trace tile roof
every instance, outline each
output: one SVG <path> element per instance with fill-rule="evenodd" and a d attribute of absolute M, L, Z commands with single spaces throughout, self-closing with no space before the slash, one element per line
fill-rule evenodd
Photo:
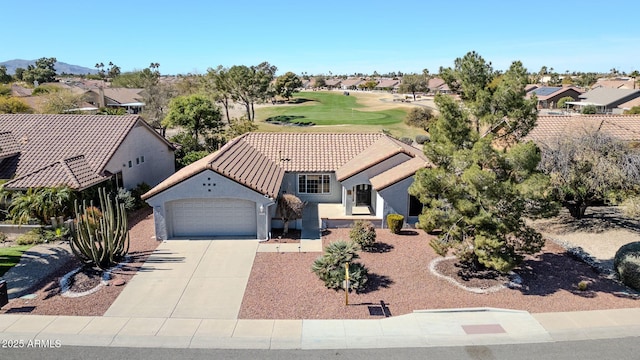
<path fill-rule="evenodd" d="M 525 140 L 532 140 L 538 143 L 546 143 L 562 137 L 573 136 L 579 136 L 582 134 L 597 131 L 603 132 L 624 141 L 636 141 L 640 140 L 640 115 L 581 115 L 575 116 L 567 115 L 565 116 L 539 116 L 537 120 L 537 125 L 525 138 Z"/>
<path fill-rule="evenodd" d="M 15 155 L 20 152 L 20 147 L 15 138 L 12 132 L 8 131 L 0 132 L 0 159 Z"/>
<path fill-rule="evenodd" d="M 79 189 L 98 180 L 108 162 L 132 128 L 138 125 L 146 125 L 142 119 L 135 115 L 117 116 L 95 115 L 45 114 L 0 114 L 0 129 L 6 133 L 10 132 L 20 148 L 20 155 L 0 162 L 0 175 L 4 178 L 14 178 L 5 185 L 9 188 L 25 188 L 19 185 L 27 184 L 31 187 L 48 186 L 55 184 L 75 184 L 72 188 Z"/>
<path fill-rule="evenodd" d="M 393 168 L 379 174 L 370 179 L 372 186 L 376 191 L 380 191 L 390 186 L 415 174 L 420 169 L 432 166 L 430 162 L 421 157 L 415 157 Z"/>
<path fill-rule="evenodd" d="M 399 80 L 389 79 L 381 79 L 376 86 L 376 88 L 392 88 L 400 84 L 400 82 Z"/>
<path fill-rule="evenodd" d="M 320 133 L 248 133 L 232 140 L 218 151 L 180 170 L 143 195 L 143 199 L 149 198 L 207 169 L 212 170 L 260 193 L 275 198 L 279 191 L 285 172 L 335 172 L 344 178 L 348 177 L 398 153 L 405 153 L 420 161 L 411 162 L 410 166 L 395 174 L 389 174 L 384 178 L 385 182 L 401 180 L 396 175 L 405 176 L 405 172 L 421 163 L 423 168 L 428 161 L 421 151 L 383 134 L 377 133 L 324 134 Z"/>
<path fill-rule="evenodd" d="M 628 110 L 636 106 L 640 106 L 640 97 L 638 97 L 622 104 L 618 105 L 618 108 Z"/>

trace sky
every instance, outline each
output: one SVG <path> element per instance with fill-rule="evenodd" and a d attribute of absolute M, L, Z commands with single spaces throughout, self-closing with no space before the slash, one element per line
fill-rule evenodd
<path fill-rule="evenodd" d="M 327 0 L 264 1 L 252 0 L 187 0 L 173 1 L 151 0 L 112 0 L 105 2 L 33 0 L 29 1 L 1 0 L 3 34 L 0 49 L 0 61 L 54 57 L 59 61 L 92 68 L 99 62 L 116 64 L 124 71 L 139 70 L 159 62 L 161 74 L 202 74 L 215 66 L 255 65 L 265 61 L 278 67 L 278 75 L 291 71 L 297 74 L 323 74 L 386 73 L 390 72 L 419 73 L 424 69 L 436 74 L 439 68 L 453 66 L 454 60 L 470 51 L 476 51 L 497 70 L 506 70 L 513 61 L 520 60 L 529 71 L 536 72 L 544 65 L 559 73 L 567 71 L 606 72 L 613 68 L 629 73 L 640 68 L 640 27 L 637 20 L 640 4 L 639 0 L 580 1 L 566 0 L 554 2 L 506 0 L 465 1 L 397 0 L 393 1 Z"/>

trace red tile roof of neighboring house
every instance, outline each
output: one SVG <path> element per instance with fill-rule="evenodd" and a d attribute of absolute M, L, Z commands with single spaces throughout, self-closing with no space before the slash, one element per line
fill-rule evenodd
<path fill-rule="evenodd" d="M 342 81 L 341 84 L 342 86 L 347 87 L 357 86 L 359 84 L 364 82 L 364 80 L 358 78 L 356 79 L 347 79 Z"/>
<path fill-rule="evenodd" d="M 12 132 L 8 131 L 0 132 L 0 159 L 15 155 L 20 152 L 20 147 L 15 138 Z"/>
<path fill-rule="evenodd" d="M 400 84 L 400 82 L 399 80 L 389 79 L 381 79 L 376 86 L 376 88 L 392 88 Z"/>
<path fill-rule="evenodd" d="M 124 139 L 135 126 L 148 126 L 140 117 L 132 115 L 122 116 L 53 114 L 1 114 L 0 119 L 0 128 L 6 133 L 11 133 L 19 147 L 19 155 L 4 159 L 0 164 L 0 178 L 12 179 L 4 185 L 9 189 L 22 189 L 30 187 L 65 185 L 80 190 L 108 178 L 108 174 L 104 174 L 104 169 Z"/>
<path fill-rule="evenodd" d="M 640 115 L 588 115 L 568 116 L 539 116 L 537 120 L 537 125 L 525 138 L 525 140 L 532 140 L 539 143 L 547 143 L 563 137 L 576 136 L 597 131 L 605 133 L 624 141 L 636 141 L 640 140 Z"/>
<path fill-rule="evenodd" d="M 134 103 L 143 102 L 143 97 L 142 93 L 145 89 L 125 88 L 103 88 L 104 96 L 112 100 L 118 104 L 129 104 Z"/>
<path fill-rule="evenodd" d="M 618 105 L 618 108 L 626 110 L 628 110 L 634 107 L 639 106 L 640 106 L 640 97 L 638 97 L 622 104 Z"/>
<path fill-rule="evenodd" d="M 356 171 L 361 171 L 395 154 L 402 152 L 419 159 L 424 166 L 426 159 L 420 150 L 402 143 L 383 134 L 375 133 L 364 134 L 278 133 L 248 133 L 232 140 L 218 151 L 182 169 L 143 195 L 145 200 L 207 169 L 214 171 L 262 194 L 275 198 L 279 191 L 285 172 L 333 172 L 348 177 Z M 400 172 L 392 173 L 383 178 L 385 183 L 401 180 L 396 175 L 405 176 L 407 169 L 403 167 Z M 414 168 L 418 162 L 412 162 L 410 167 Z"/>

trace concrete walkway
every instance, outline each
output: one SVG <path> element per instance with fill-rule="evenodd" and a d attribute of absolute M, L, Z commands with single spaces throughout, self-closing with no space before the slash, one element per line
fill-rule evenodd
<path fill-rule="evenodd" d="M 7 282 L 9 300 L 29 294 L 29 290 L 39 284 L 33 280 L 45 278 L 50 274 L 56 272 L 74 258 L 68 243 L 51 243 L 37 245 L 31 248 L 22 255 L 18 264 L 9 269 L 1 278 Z"/>
<path fill-rule="evenodd" d="M 308 240 L 321 240 L 320 225 L 321 221 L 319 215 L 318 207 L 318 203 L 308 203 L 305 207 L 303 212 L 302 223 L 301 238 Z"/>
<path fill-rule="evenodd" d="M 530 314 L 526 312 L 495 309 L 460 309 L 456 310 L 422 311 L 395 317 L 367 320 L 247 320 L 162 317 L 93 317 L 14 315 L 0 315 L 0 340 L 22 340 L 26 343 L 33 339 L 60 340 L 61 345 L 139 347 L 268 349 L 340 349 L 488 345 L 520 343 L 534 343 L 573 340 L 583 340 L 640 336 L 640 309 L 625 309 L 582 312 Z"/>

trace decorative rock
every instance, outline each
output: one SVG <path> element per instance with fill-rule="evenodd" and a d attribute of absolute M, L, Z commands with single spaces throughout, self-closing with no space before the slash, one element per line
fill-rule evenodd
<path fill-rule="evenodd" d="M 110 285 L 115 286 L 122 286 L 127 282 L 124 279 L 120 278 L 114 278 L 110 283 Z"/>

